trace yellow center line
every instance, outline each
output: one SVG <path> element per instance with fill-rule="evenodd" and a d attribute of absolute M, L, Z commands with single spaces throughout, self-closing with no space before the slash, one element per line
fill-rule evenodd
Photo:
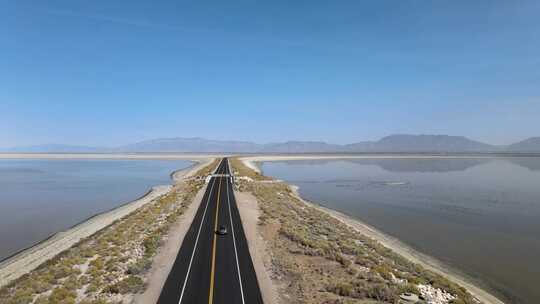
<path fill-rule="evenodd" d="M 222 177 L 219 177 L 219 183 L 218 190 L 216 211 L 214 227 L 214 231 L 213 246 L 212 255 L 211 274 L 210 281 L 209 294 L 209 298 L 208 303 L 211 304 L 213 303 L 214 280 L 215 268 L 216 246 L 217 239 L 216 234 L 218 223 L 219 208 L 220 202 L 220 193 Z"/>

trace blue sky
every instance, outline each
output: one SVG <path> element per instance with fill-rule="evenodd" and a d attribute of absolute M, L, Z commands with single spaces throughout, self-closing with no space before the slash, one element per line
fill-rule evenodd
<path fill-rule="evenodd" d="M 334 143 L 344 143 L 375 139 L 394 133 L 416 133 L 462 135 L 495 144 L 509 143 L 531 136 L 540 136 L 540 1 L 191 1 L 18 1 L 0 1 L 0 147 L 49 143 L 61 143 L 111 146 L 159 137 L 200 137 L 268 142 L 290 140 L 322 140 Z"/>

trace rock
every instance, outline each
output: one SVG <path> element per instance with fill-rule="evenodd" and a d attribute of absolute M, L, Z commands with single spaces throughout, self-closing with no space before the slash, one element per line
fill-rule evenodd
<path fill-rule="evenodd" d="M 428 304 L 447 304 L 451 301 L 455 299 L 456 299 L 456 297 L 449 293 L 438 288 L 434 288 L 434 287 L 430 285 L 426 285 L 420 284 L 417 287 L 421 294 Z"/>
<path fill-rule="evenodd" d="M 415 294 L 409 293 L 404 293 L 400 295 L 400 299 L 404 301 L 406 303 L 416 303 L 418 300 L 419 302 L 419 297 Z"/>

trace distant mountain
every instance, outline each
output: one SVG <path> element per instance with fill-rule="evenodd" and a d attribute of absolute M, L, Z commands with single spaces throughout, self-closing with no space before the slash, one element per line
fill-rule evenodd
<path fill-rule="evenodd" d="M 376 150 L 377 142 L 371 141 L 362 141 L 364 142 L 359 142 L 345 145 L 344 148 L 345 152 L 365 152 L 374 151 Z"/>
<path fill-rule="evenodd" d="M 540 152 L 540 137 L 533 137 L 508 146 L 505 149 L 506 151 L 511 152 Z"/>
<path fill-rule="evenodd" d="M 71 145 L 55 144 L 43 144 L 45 145 L 22 146 L 4 149 L 3 148 L 2 152 L 15 153 L 88 153 L 107 152 L 109 149 L 103 148 Z"/>
<path fill-rule="evenodd" d="M 468 138 L 461 136 L 435 135 L 416 135 L 398 134 L 385 137 L 376 142 L 366 142 L 349 145 L 353 152 L 442 152 L 491 152 L 499 150 L 497 147 L 468 139 Z"/>
<path fill-rule="evenodd" d="M 338 145 L 333 145 L 322 142 L 296 141 L 291 141 L 283 143 L 258 144 L 250 142 L 240 141 L 232 141 L 210 140 L 199 138 L 169 138 L 165 139 L 159 139 L 149 140 L 117 148 L 115 150 L 121 152 L 222 152 L 245 153 L 302 153 L 314 151 L 317 152 L 334 152 L 339 151 L 343 148 Z"/>
<path fill-rule="evenodd" d="M 338 152 L 344 152 L 344 147 L 340 145 L 329 144 L 324 142 L 312 141 L 289 141 L 284 143 L 275 143 L 263 145 L 259 150 L 254 152 L 279 153 L 300 153 L 319 152 L 323 153 Z"/>
<path fill-rule="evenodd" d="M 256 151 L 260 149 L 261 145 L 249 142 L 239 141 L 232 141 L 210 140 L 199 138 L 164 138 L 162 139 L 158 139 L 148 140 L 137 143 L 116 148 L 115 151 L 122 152 L 226 152 L 247 153 Z"/>
<path fill-rule="evenodd" d="M 1 150 L 5 152 L 65 153 L 70 152 L 78 153 L 101 152 L 203 152 L 207 153 L 218 152 L 241 153 L 334 153 L 405 152 L 411 153 L 418 152 L 448 153 L 467 152 L 535 152 L 540 153 L 540 137 L 531 138 L 508 146 L 499 146 L 491 145 L 472 140 L 462 136 L 436 135 L 418 135 L 399 134 L 387 136 L 377 141 L 366 141 L 343 145 L 330 144 L 325 142 L 315 141 L 291 141 L 279 143 L 260 144 L 244 141 L 210 140 L 196 137 L 192 138 L 165 138 L 148 140 L 119 147 L 109 148 L 63 145 L 58 144 L 18 147 Z"/>

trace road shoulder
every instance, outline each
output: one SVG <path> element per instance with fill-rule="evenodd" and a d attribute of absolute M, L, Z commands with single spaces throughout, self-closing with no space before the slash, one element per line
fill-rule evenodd
<path fill-rule="evenodd" d="M 234 191 L 235 196 L 245 234 L 247 240 L 250 253 L 257 277 L 264 303 L 278 303 L 278 296 L 277 289 L 270 277 L 270 273 L 265 265 L 271 265 L 271 258 L 266 248 L 265 240 L 261 237 L 258 225 L 258 221 L 260 213 L 257 200 L 251 193 Z"/>

